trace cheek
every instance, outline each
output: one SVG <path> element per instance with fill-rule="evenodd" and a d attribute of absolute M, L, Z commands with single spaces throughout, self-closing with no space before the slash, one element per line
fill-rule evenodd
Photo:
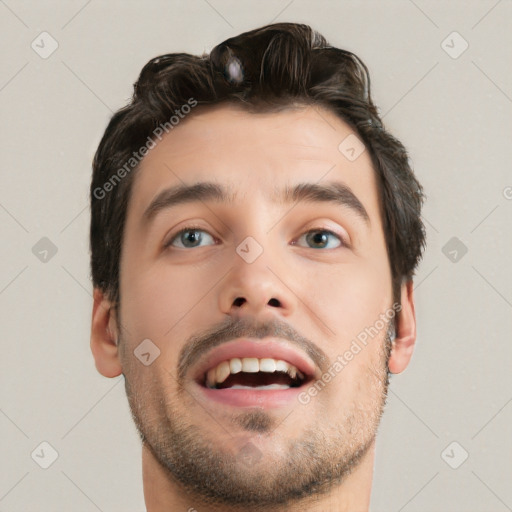
<path fill-rule="evenodd" d="M 301 272 L 302 276 L 300 288 L 297 293 L 311 309 L 325 324 L 331 337 L 337 340 L 336 344 L 341 347 L 357 336 L 361 331 L 375 323 L 391 304 L 391 281 L 387 267 L 371 263 L 337 266 L 327 266 L 323 269 L 312 272 Z"/>
<path fill-rule="evenodd" d="M 217 283 L 219 274 L 180 266 L 173 266 L 163 261 L 146 270 L 126 272 L 123 280 L 124 286 L 122 298 L 122 311 L 123 323 L 131 333 L 157 340 L 169 337 L 175 337 L 181 326 L 186 324 L 188 316 L 195 311 L 202 301 L 207 301 L 208 297 L 203 296 Z"/>

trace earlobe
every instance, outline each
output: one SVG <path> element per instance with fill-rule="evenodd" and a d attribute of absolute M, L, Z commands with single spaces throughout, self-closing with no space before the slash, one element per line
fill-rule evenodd
<path fill-rule="evenodd" d="M 397 323 L 395 339 L 393 343 L 388 365 L 391 373 L 396 374 L 401 373 L 408 365 L 411 359 L 416 339 L 416 326 L 415 311 L 413 291 L 413 282 L 410 280 L 402 285 L 401 290 L 401 308 Z"/>
<path fill-rule="evenodd" d="M 118 336 L 118 328 L 115 317 L 113 305 L 99 288 L 95 288 L 93 297 L 94 301 L 92 314 L 91 335 L 90 346 L 95 362 L 95 366 L 99 373 L 106 377 L 112 378 L 122 374 L 122 367 L 119 358 L 117 342 Z"/>

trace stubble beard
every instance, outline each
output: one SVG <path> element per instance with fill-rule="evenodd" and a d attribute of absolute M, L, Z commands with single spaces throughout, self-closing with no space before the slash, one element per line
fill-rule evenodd
<path fill-rule="evenodd" d="M 374 442 L 381 416 L 386 402 L 389 379 L 388 360 L 392 349 L 389 324 L 376 361 L 363 372 L 370 390 L 368 402 L 363 410 L 355 398 L 334 426 L 327 417 L 320 418 L 296 439 L 280 438 L 284 446 L 273 453 L 262 453 L 250 442 L 236 448 L 234 453 L 223 450 L 209 437 L 206 429 L 183 419 L 183 397 L 180 392 L 174 398 L 164 394 L 161 383 L 154 381 L 153 386 L 137 382 L 132 390 L 130 377 L 125 379 L 125 387 L 132 415 L 142 442 L 172 481 L 205 504 L 222 505 L 243 510 L 271 510 L 275 507 L 285 507 L 309 497 L 324 495 L 342 483 L 358 466 Z M 300 406 L 287 417 L 279 420 L 264 410 L 256 410 L 235 414 L 230 419 L 237 434 L 241 431 L 258 436 L 278 436 L 281 428 L 297 414 L 306 413 L 307 408 Z M 229 424 L 224 429 L 228 432 Z"/>

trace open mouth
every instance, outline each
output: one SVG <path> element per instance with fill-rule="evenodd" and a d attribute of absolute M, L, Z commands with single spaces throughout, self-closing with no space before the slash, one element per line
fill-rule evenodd
<path fill-rule="evenodd" d="M 206 371 L 200 384 L 210 389 L 237 389 L 264 390 L 283 390 L 300 387 L 310 380 L 310 376 L 305 375 L 292 364 L 280 359 L 264 358 L 260 359 L 252 358 L 233 358 L 223 361 Z"/>

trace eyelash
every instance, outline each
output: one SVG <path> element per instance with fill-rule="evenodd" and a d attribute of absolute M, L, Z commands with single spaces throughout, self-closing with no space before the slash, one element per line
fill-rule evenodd
<path fill-rule="evenodd" d="M 335 236 L 340 242 L 340 246 L 335 248 L 333 249 L 346 248 L 351 247 L 344 237 L 337 233 L 329 229 L 322 227 L 317 227 L 308 230 L 301 235 L 299 239 L 303 236 L 312 233 L 317 232 L 321 232 L 329 234 Z M 176 233 L 171 237 L 169 241 L 164 244 L 164 249 L 168 249 L 172 247 L 172 243 L 183 233 L 189 231 L 201 231 L 206 233 L 214 239 L 215 237 L 200 227 L 192 225 L 183 228 Z M 190 250 L 198 247 L 184 248 L 178 247 L 178 249 L 186 249 Z M 297 245 L 295 240 L 292 244 Z M 323 249 L 326 250 L 334 250 L 332 249 Z"/>

